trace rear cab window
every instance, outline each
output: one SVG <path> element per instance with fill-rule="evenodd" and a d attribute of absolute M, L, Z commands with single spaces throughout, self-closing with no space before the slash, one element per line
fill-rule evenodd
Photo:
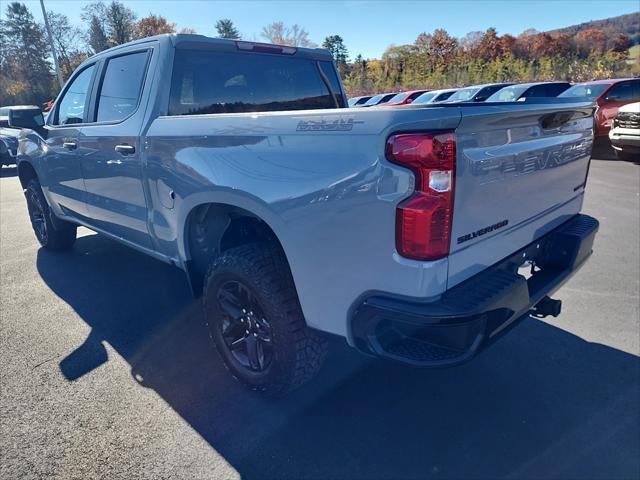
<path fill-rule="evenodd" d="M 345 106 L 344 98 L 332 62 L 286 55 L 234 52 L 224 52 L 202 49 L 176 49 L 171 84 L 169 115 L 187 115 L 229 113 L 341 108 Z"/>

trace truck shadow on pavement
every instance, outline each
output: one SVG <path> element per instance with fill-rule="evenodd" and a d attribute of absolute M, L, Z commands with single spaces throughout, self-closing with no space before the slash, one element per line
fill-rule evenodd
<path fill-rule="evenodd" d="M 245 391 L 227 373 L 212 349 L 200 315 L 200 302 L 191 298 L 182 272 L 97 235 L 80 237 L 72 251 L 55 255 L 40 249 L 37 262 L 39 273 L 50 288 L 69 304 L 92 329 L 86 341 L 59 363 L 65 378 L 74 381 L 108 360 L 103 343 L 108 343 L 130 364 L 132 376 L 140 385 L 154 390 L 245 478 L 459 478 L 463 477 L 498 478 L 637 477 L 640 470 L 638 429 L 640 420 L 639 357 L 602 345 L 589 343 L 558 328 L 530 318 L 477 359 L 463 366 L 439 370 L 419 370 L 362 357 L 339 341 L 332 342 L 326 366 L 315 381 L 284 399 L 265 399 Z"/>

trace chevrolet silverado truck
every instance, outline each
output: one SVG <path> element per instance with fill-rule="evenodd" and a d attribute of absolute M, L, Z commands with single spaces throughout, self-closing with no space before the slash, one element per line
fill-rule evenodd
<path fill-rule="evenodd" d="M 205 323 L 227 369 L 250 389 L 280 395 L 302 385 L 318 371 L 331 333 L 365 354 L 423 367 L 454 365 L 471 358 L 528 315 L 559 315 L 561 303 L 549 296 L 589 258 L 599 222 L 581 213 L 593 139 L 593 103 L 540 98 L 523 102 L 350 109 L 339 77 L 328 51 L 209 38 L 196 35 L 164 35 L 118 46 L 87 59 L 68 80 L 46 121 L 21 117 L 14 126 L 22 127 L 18 152 L 18 170 L 35 236 L 46 251 L 72 249 L 80 224 L 183 270 L 194 293 L 203 297 Z"/>

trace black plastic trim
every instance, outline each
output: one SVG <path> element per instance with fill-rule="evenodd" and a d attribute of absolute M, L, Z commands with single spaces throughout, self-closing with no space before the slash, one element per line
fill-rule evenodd
<path fill-rule="evenodd" d="M 352 310 L 350 332 L 354 345 L 363 352 L 413 365 L 425 367 L 453 365 L 469 359 L 530 314 L 536 305 L 557 289 L 581 267 L 591 254 L 593 243 L 599 224 L 597 220 L 586 215 L 576 215 L 562 225 L 489 268 L 445 292 L 439 300 L 430 302 L 412 298 L 399 298 L 383 293 L 375 293 L 360 299 Z M 531 264 L 528 278 L 518 272 L 525 261 Z"/>

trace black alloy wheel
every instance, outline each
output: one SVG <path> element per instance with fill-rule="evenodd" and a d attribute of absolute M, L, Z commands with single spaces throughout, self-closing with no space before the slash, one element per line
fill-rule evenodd
<path fill-rule="evenodd" d="M 256 298 L 249 288 L 241 282 L 236 280 L 230 280 L 223 284 L 218 291 L 217 299 L 223 318 L 217 324 L 221 330 L 221 334 L 225 344 L 232 356 L 242 367 L 254 372 L 263 372 L 268 369 L 273 358 L 273 336 L 271 326 L 265 317 L 264 312 Z"/>

